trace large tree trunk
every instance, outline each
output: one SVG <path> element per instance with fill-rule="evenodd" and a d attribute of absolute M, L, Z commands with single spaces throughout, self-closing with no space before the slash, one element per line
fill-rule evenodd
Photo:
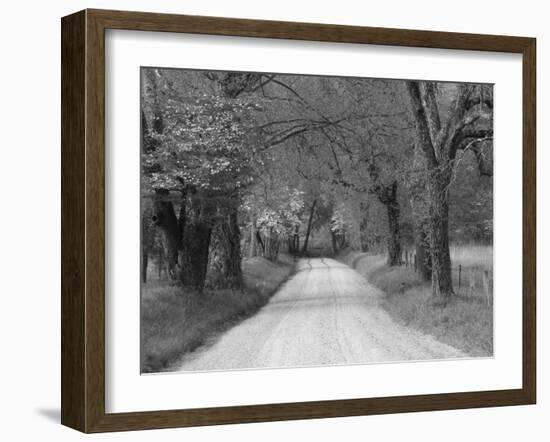
<path fill-rule="evenodd" d="M 331 232 L 332 236 L 332 242 L 333 250 L 335 254 L 339 251 L 342 250 L 348 246 L 348 243 L 346 237 L 346 232 L 344 231 L 339 231 L 335 232 L 333 231 Z"/>
<path fill-rule="evenodd" d="M 155 236 L 155 229 L 152 220 L 153 211 L 149 206 L 143 209 L 141 216 L 141 256 L 142 254 L 141 270 L 142 282 L 147 283 L 147 274 L 149 257 L 153 252 Z"/>
<path fill-rule="evenodd" d="M 423 280 L 427 281 L 431 281 L 431 267 L 430 244 L 428 235 L 429 227 L 429 203 L 426 188 L 427 184 L 425 171 L 427 168 L 426 159 L 421 148 L 418 143 L 415 143 L 414 150 L 413 169 L 414 172 L 408 181 L 411 205 L 414 227 L 417 270 Z"/>
<path fill-rule="evenodd" d="M 314 199 L 314 200 L 310 209 L 310 211 L 307 228 L 306 235 L 304 241 L 303 247 L 301 253 L 303 255 L 307 254 L 307 250 L 309 239 L 311 232 L 312 223 L 315 210 L 315 207 L 317 203 L 317 199 Z"/>
<path fill-rule="evenodd" d="M 224 273 L 225 281 L 225 287 L 240 290 L 243 288 L 243 278 L 241 264 L 241 239 L 238 221 L 237 207 L 233 207 L 226 220 L 222 224 L 223 243 L 225 252 L 224 257 L 225 262 L 224 265 L 225 269 Z"/>
<path fill-rule="evenodd" d="M 396 266 L 401 264 L 400 223 L 400 207 L 397 195 L 397 181 L 394 181 L 390 186 L 379 186 L 375 189 L 379 199 L 386 208 L 387 213 L 388 227 L 387 247 L 388 257 L 387 262 L 389 266 Z"/>
<path fill-rule="evenodd" d="M 181 270 L 180 279 L 184 285 L 192 287 L 201 293 L 204 288 L 206 277 L 208 261 L 208 255 L 211 237 L 211 228 L 207 222 L 199 216 L 195 216 L 187 220 L 186 227 L 184 234 L 183 245 L 181 255 Z"/>
<path fill-rule="evenodd" d="M 192 287 L 200 292 L 204 289 L 207 271 L 212 229 L 211 224 L 211 210 L 206 201 L 203 195 L 198 195 L 195 189 L 189 189 L 184 200 L 180 214 L 179 226 L 182 232 L 182 245 L 180 251 L 180 262 L 181 266 L 180 279 L 184 285 Z"/>
<path fill-rule="evenodd" d="M 161 231 L 163 239 L 163 246 L 165 250 L 165 254 L 168 260 L 168 269 L 169 273 L 172 278 L 176 278 L 176 270 L 178 262 L 178 253 L 181 247 L 181 232 L 172 201 L 168 200 L 169 192 L 165 190 L 157 190 L 155 195 L 154 208 L 152 219 L 154 223 Z"/>
<path fill-rule="evenodd" d="M 293 238 L 289 235 L 287 239 L 288 251 L 288 253 L 292 255 L 294 253 L 293 246 Z"/>
<path fill-rule="evenodd" d="M 148 260 L 148 256 L 149 256 L 147 251 L 143 250 L 142 253 L 142 263 L 141 270 L 142 282 L 145 283 L 147 282 L 147 276 Z"/>
<path fill-rule="evenodd" d="M 223 208 L 221 213 L 218 214 L 216 223 L 213 229 L 212 240 L 210 247 L 208 284 L 216 288 L 242 289 L 243 285 L 243 280 L 241 264 L 241 241 L 240 230 L 238 224 L 237 206 L 233 206 L 229 208 Z"/>
<path fill-rule="evenodd" d="M 388 259 L 388 265 L 391 266 L 401 265 L 400 226 L 399 228 L 400 208 L 396 200 L 395 202 L 386 204 L 386 207 L 388 219 L 388 229 L 389 229 L 387 241 Z"/>
<path fill-rule="evenodd" d="M 293 239 L 293 247 L 294 253 L 298 253 L 300 246 L 299 226 L 300 225 L 296 225 L 295 227 L 295 231 Z"/>
<path fill-rule="evenodd" d="M 450 172 L 433 172 L 429 178 L 430 210 L 429 236 L 432 271 L 432 294 L 435 300 L 447 303 L 453 294 L 453 290 L 449 244 L 449 212 L 448 189 L 450 182 Z"/>
<path fill-rule="evenodd" d="M 264 257 L 266 252 L 265 247 L 264 240 L 263 242 L 262 236 L 259 230 L 256 230 L 255 235 L 256 233 L 256 238 L 257 242 L 260 246 L 261 250 L 261 256 Z"/>
<path fill-rule="evenodd" d="M 211 229 L 209 225 L 200 219 L 188 221 L 184 239 L 184 244 L 182 252 L 181 279 L 184 284 L 192 287 L 201 293 L 204 288 L 207 270 L 209 249 L 211 237 Z"/>
<path fill-rule="evenodd" d="M 430 281 L 432 276 L 430 249 L 429 240 L 424 223 L 418 223 L 415 234 L 416 263 L 418 272 L 423 280 Z"/>
<path fill-rule="evenodd" d="M 338 252 L 338 245 L 337 236 L 336 232 L 335 232 L 331 230 L 331 234 L 332 246 L 334 255 L 336 255 Z"/>
<path fill-rule="evenodd" d="M 255 217 L 252 217 L 250 227 L 250 240 L 248 257 L 251 258 L 255 256 L 256 254 L 256 221 Z"/>
<path fill-rule="evenodd" d="M 265 239 L 265 246 L 266 252 L 265 256 L 267 260 L 273 261 L 277 261 L 278 257 L 279 249 L 279 239 L 278 235 L 271 226 L 269 234 Z"/>
<path fill-rule="evenodd" d="M 369 206 L 368 202 L 364 202 L 366 203 L 361 203 L 361 216 L 362 216 L 359 227 L 360 243 L 360 248 L 363 253 L 369 251 L 369 237 L 368 233 L 369 217 Z"/>

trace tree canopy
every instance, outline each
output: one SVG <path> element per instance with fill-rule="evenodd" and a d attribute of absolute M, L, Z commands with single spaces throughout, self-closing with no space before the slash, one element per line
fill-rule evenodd
<path fill-rule="evenodd" d="M 171 275 L 200 289 L 210 281 L 224 281 L 237 289 L 240 284 L 240 264 L 242 257 L 260 255 L 276 260 L 282 246 L 292 254 L 309 254 L 313 246 L 333 254 L 346 247 L 375 252 L 386 251 L 389 265 L 399 265 L 402 247 L 424 248 L 426 276 L 436 279 L 434 293 L 449 295 L 453 290 L 444 283 L 450 241 L 492 241 L 492 86 L 376 79 L 149 68 L 142 68 L 142 198 L 152 201 L 141 216 L 153 219 L 154 228 L 163 240 L 164 250 L 171 259 Z"/>

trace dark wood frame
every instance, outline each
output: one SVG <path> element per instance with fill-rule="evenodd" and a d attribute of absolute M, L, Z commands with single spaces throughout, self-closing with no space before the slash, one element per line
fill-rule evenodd
<path fill-rule="evenodd" d="M 84 432 L 97 432 L 315 418 L 527 404 L 536 403 L 536 153 L 536 40 L 532 38 L 314 24 L 99 10 L 85 10 L 62 18 L 62 340 L 62 423 Z M 523 55 L 523 386 L 519 389 L 293 403 L 105 414 L 105 326 L 104 281 L 105 217 L 104 200 L 105 108 L 104 101 L 105 29 L 119 29 L 336 42 L 516 53 Z"/>

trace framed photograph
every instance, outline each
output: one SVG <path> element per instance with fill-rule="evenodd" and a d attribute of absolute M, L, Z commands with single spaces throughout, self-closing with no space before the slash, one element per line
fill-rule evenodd
<path fill-rule="evenodd" d="M 531 404 L 536 401 L 536 241 L 535 74 L 536 44 L 533 38 L 97 10 L 87 10 L 62 18 L 62 423 L 83 433 Z"/>

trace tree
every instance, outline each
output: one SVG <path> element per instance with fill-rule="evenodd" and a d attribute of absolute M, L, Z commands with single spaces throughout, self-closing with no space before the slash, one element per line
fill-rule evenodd
<path fill-rule="evenodd" d="M 243 209 L 247 213 L 255 231 L 254 235 L 261 249 L 260 254 L 270 260 L 275 261 L 278 256 L 281 239 L 286 238 L 292 238 L 297 228 L 302 222 L 299 216 L 304 207 L 303 191 L 289 187 L 280 181 L 273 175 L 269 181 L 266 176 L 246 196 L 243 203 Z"/>
<path fill-rule="evenodd" d="M 305 255 L 307 253 L 307 249 L 312 227 L 314 214 L 315 214 L 315 208 L 317 204 L 317 199 L 314 199 L 310 207 L 309 216 L 308 218 L 306 234 L 301 252 L 302 255 Z"/>
<path fill-rule="evenodd" d="M 223 274 L 219 279 L 232 288 L 240 288 L 242 284 L 242 274 L 240 268 L 240 234 L 237 217 L 240 189 L 248 184 L 250 177 L 250 161 L 248 137 L 249 114 L 254 111 L 254 106 L 243 100 L 228 98 L 222 93 L 198 93 L 195 89 L 204 90 L 206 82 L 211 82 L 197 73 L 173 77 L 170 71 L 161 73 L 157 70 L 151 70 L 145 78 L 144 107 L 154 122 L 159 112 L 163 122 L 163 131 L 153 130 L 149 136 L 155 145 L 155 149 L 146 150 L 142 156 L 144 170 L 149 170 L 143 176 L 144 187 L 157 195 L 156 213 L 157 224 L 165 233 L 169 252 L 175 251 L 179 258 L 180 276 L 182 282 L 201 290 L 205 284 L 211 246 L 223 252 L 210 258 L 211 263 L 217 260 Z M 181 206 L 177 217 L 173 202 L 177 200 Z"/>
<path fill-rule="evenodd" d="M 168 257 L 168 270 L 172 278 L 176 276 L 175 270 L 178 262 L 178 255 L 181 239 L 181 233 L 172 203 L 168 197 L 169 191 L 161 187 L 155 187 L 153 198 L 154 202 L 152 210 L 148 204 L 143 204 L 142 219 L 142 234 L 144 239 L 151 239 L 151 224 L 160 229 L 163 238 L 162 243 L 165 251 L 164 255 Z M 150 110 L 151 114 L 151 130 L 143 109 L 141 114 L 142 159 L 155 154 L 160 145 L 158 135 L 164 134 L 164 119 L 160 103 L 160 96 L 156 71 L 148 71 L 146 75 L 149 93 L 152 98 Z M 149 180 L 154 173 L 158 173 L 161 169 L 159 162 L 146 162 L 141 165 L 144 178 Z M 142 243 L 142 281 L 146 282 L 149 247 L 143 247 L 151 241 L 146 241 Z M 143 187 L 142 193 L 149 194 L 151 189 Z"/>
<path fill-rule="evenodd" d="M 483 156 L 483 163 L 480 164 L 478 152 L 471 150 L 458 152 L 449 207 L 450 222 L 449 229 L 450 242 L 455 243 L 468 243 L 491 244 L 493 234 L 493 193 L 491 149 L 490 142 L 477 144 Z"/>
<path fill-rule="evenodd" d="M 428 210 L 428 199 L 425 191 L 426 187 L 426 174 L 425 157 L 417 142 L 414 148 L 414 157 L 407 182 L 408 189 L 410 196 L 410 203 L 412 211 L 416 260 L 417 269 L 420 276 L 424 281 L 431 281 L 432 274 L 431 265 L 430 249 L 428 237 L 429 227 Z"/>
<path fill-rule="evenodd" d="M 432 277 L 432 293 L 434 298 L 446 303 L 453 296 L 453 291 L 449 245 L 449 189 L 453 176 L 457 152 L 462 149 L 468 149 L 478 143 L 484 142 L 492 136 L 491 127 L 483 127 L 476 124 L 481 120 L 492 121 L 492 104 L 488 105 L 484 98 L 489 95 L 485 87 L 468 84 L 453 85 L 443 92 L 455 96 L 448 112 L 441 112 L 437 98 L 437 85 L 432 82 L 420 83 L 416 81 L 408 81 L 407 88 L 413 117 L 415 124 L 416 142 L 424 154 L 426 163 L 426 180 L 429 204 L 428 213 L 429 223 L 428 227 L 430 248 Z M 474 94 L 475 90 L 479 92 L 477 100 Z"/>
<path fill-rule="evenodd" d="M 401 206 L 398 189 L 405 175 L 404 171 L 412 153 L 406 147 L 409 143 L 408 123 L 402 108 L 401 91 L 396 83 L 381 80 L 359 79 L 341 79 L 339 87 L 337 82 L 331 83 L 338 96 L 340 108 L 332 104 L 332 108 L 347 113 L 336 126 L 325 128 L 321 131 L 327 140 L 330 154 L 326 156 L 331 178 L 334 183 L 353 190 L 364 197 L 367 193 L 373 195 L 385 208 L 387 224 L 387 245 L 388 265 L 392 266 L 399 265 L 401 260 Z"/>
<path fill-rule="evenodd" d="M 144 209 L 142 223 L 145 233 L 147 216 L 153 220 L 162 242 L 170 275 L 199 290 L 206 287 L 242 289 L 241 254 L 277 259 L 282 244 L 292 254 L 307 254 L 315 237 L 315 247 L 322 241 L 335 252 L 344 247 L 378 252 L 385 246 L 389 266 L 401 264 L 402 248 L 415 244 L 421 274 L 433 279 L 434 293 L 451 293 L 449 246 L 450 238 L 489 238 L 491 214 L 484 208 L 490 196 L 489 184 L 476 196 L 470 168 L 476 165 L 482 180 L 489 180 L 492 173 L 490 118 L 493 97 L 489 87 L 465 86 L 383 80 L 232 72 L 181 71 L 145 68 L 142 92 L 142 195 L 150 200 L 150 216 Z M 448 190 L 456 179 L 461 185 L 450 199 Z M 458 211 L 455 224 L 449 223 L 449 209 Z M 146 275 L 148 252 L 144 246 L 142 260 Z"/>

